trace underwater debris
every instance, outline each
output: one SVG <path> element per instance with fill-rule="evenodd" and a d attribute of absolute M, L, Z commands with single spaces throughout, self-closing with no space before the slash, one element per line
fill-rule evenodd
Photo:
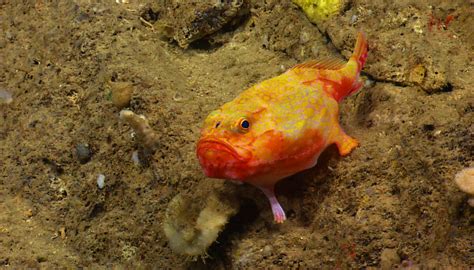
<path fill-rule="evenodd" d="M 292 0 L 292 2 L 299 6 L 305 13 L 309 20 L 313 23 L 317 23 L 328 19 L 332 16 L 338 13 L 344 7 L 343 0 Z"/>
<path fill-rule="evenodd" d="M 220 198 L 215 194 L 206 197 L 203 208 L 203 201 L 187 195 L 178 194 L 170 202 L 163 225 L 163 229 L 173 251 L 182 255 L 191 256 L 194 260 L 198 257 L 206 257 L 208 248 L 217 238 L 219 234 L 227 223 L 230 217 L 237 213 L 238 208 L 235 203 L 227 199 Z"/>
<path fill-rule="evenodd" d="M 133 112 L 129 110 L 122 110 L 120 113 L 120 118 L 128 123 L 132 127 L 135 132 L 137 136 L 138 141 L 143 145 L 145 149 L 152 151 L 156 148 L 159 142 L 159 137 L 149 124 L 149 123 L 145 116 L 141 115 L 138 115 Z"/>
<path fill-rule="evenodd" d="M 111 97 L 113 105 L 117 107 L 118 109 L 122 109 L 128 106 L 129 106 L 133 93 L 134 89 L 132 83 L 128 82 L 115 82 L 109 81 L 108 84 L 111 89 Z"/>
<path fill-rule="evenodd" d="M 457 173 L 455 177 L 455 181 L 460 190 L 470 195 L 470 197 L 468 200 L 468 204 L 472 207 L 474 207 L 474 167 L 469 167 L 471 168 L 466 168 Z"/>
<path fill-rule="evenodd" d="M 445 20 L 435 17 L 432 12 L 430 15 L 430 17 L 428 23 L 428 29 L 431 33 L 432 30 L 435 25 L 438 31 L 443 30 L 447 30 L 449 25 L 455 18 L 456 17 L 452 14 L 447 15 L 444 19 Z"/>
<path fill-rule="evenodd" d="M 249 5 L 248 0 L 231 0 L 221 1 L 209 0 L 205 1 L 201 0 L 194 0 L 192 1 L 174 1 L 160 13 L 160 19 L 156 23 L 156 27 L 159 32 L 165 36 L 178 42 L 178 45 L 183 48 L 187 48 L 191 42 L 195 41 L 214 33 L 226 26 L 231 26 L 237 24 L 243 17 L 249 13 Z"/>

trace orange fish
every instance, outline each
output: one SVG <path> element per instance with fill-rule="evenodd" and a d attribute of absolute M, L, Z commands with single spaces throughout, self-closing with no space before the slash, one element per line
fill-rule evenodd
<path fill-rule="evenodd" d="M 286 218 L 285 213 L 275 196 L 274 189 L 275 184 L 282 179 L 314 166 L 324 149 L 335 142 L 342 157 L 348 154 L 359 144 L 344 132 L 339 123 L 339 112 L 338 101 L 362 88 L 363 83 L 359 76 L 366 60 L 368 47 L 365 35 L 359 32 L 353 54 L 347 62 L 332 58 L 320 61 L 311 61 L 298 65 L 278 76 L 264 81 L 249 88 L 234 99 L 211 113 L 205 121 L 197 147 L 197 155 L 201 166 L 208 177 L 234 180 L 249 183 L 261 189 L 268 198 L 270 202 L 275 221 L 281 224 Z"/>

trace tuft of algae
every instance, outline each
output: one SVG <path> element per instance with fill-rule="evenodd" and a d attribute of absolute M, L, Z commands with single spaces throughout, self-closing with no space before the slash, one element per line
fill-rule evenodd
<path fill-rule="evenodd" d="M 231 216 L 237 213 L 238 207 L 235 202 L 223 198 L 219 198 L 216 194 L 212 194 L 202 201 L 189 195 L 183 195 L 179 194 L 171 200 L 168 206 L 165 219 L 163 223 L 163 227 L 165 234 L 169 241 L 171 249 L 176 253 L 194 258 L 207 256 L 207 249 L 216 239 L 227 223 Z"/>
<path fill-rule="evenodd" d="M 469 167 L 471 168 L 465 168 L 455 175 L 455 182 L 461 191 L 465 192 L 465 193 L 469 194 L 470 198 L 468 200 L 468 204 L 472 207 L 474 207 L 474 167 Z"/>
<path fill-rule="evenodd" d="M 312 23 L 316 23 L 324 21 L 328 19 L 332 16 L 339 13 L 343 6 L 343 0 L 292 0 L 292 2 L 302 8 L 308 18 Z"/>

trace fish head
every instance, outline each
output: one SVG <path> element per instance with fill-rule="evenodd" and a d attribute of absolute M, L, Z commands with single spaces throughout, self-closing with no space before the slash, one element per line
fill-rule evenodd
<path fill-rule="evenodd" d="M 271 148 L 264 147 L 275 137 L 269 135 L 273 133 L 272 127 L 271 116 L 268 109 L 264 107 L 250 108 L 249 107 L 241 108 L 230 103 L 223 105 L 220 109 L 211 112 L 205 121 L 201 133 L 201 137 L 198 142 L 197 147 L 197 155 L 201 166 L 206 176 L 213 178 L 227 179 L 244 181 L 259 172 L 259 165 L 263 159 L 268 158 L 271 153 Z"/>

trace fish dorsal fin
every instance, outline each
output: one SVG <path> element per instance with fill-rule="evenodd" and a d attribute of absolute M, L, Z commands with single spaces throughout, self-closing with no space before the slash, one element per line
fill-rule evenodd
<path fill-rule="evenodd" d="M 332 57 L 328 57 L 320 60 L 310 60 L 310 61 L 299 64 L 293 67 L 292 70 L 297 69 L 318 69 L 331 70 L 335 70 L 342 69 L 346 63 L 341 59 L 336 58 Z"/>

